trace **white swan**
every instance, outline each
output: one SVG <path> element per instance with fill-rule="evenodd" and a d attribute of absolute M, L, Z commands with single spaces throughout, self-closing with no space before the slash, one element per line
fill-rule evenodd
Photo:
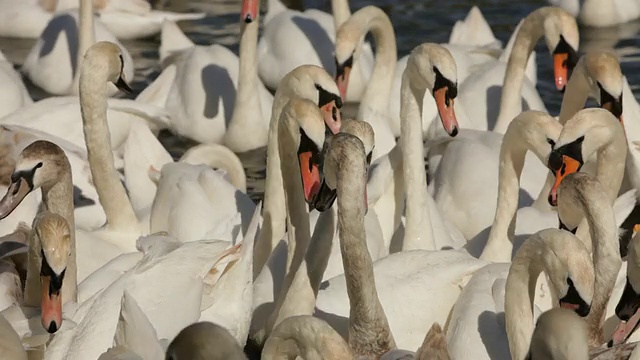
<path fill-rule="evenodd" d="M 277 88 L 282 78 L 296 67 L 307 64 L 324 67 L 330 75 L 336 74 L 336 65 L 332 56 L 336 37 L 336 31 L 351 15 L 348 0 L 331 0 L 332 15 L 315 9 L 310 9 L 300 12 L 288 9 L 278 0 L 268 0 L 268 11 L 265 17 L 264 33 L 258 45 L 258 53 L 259 57 L 258 70 L 261 78 L 269 88 L 273 89 Z M 370 45 L 358 38 L 359 42 L 358 50 L 353 59 L 353 69 L 352 80 L 349 84 L 347 92 L 342 94 L 343 100 L 349 102 L 357 102 L 361 100 L 370 77 L 374 61 L 373 53 Z M 289 44 L 296 44 L 296 52 L 290 51 Z"/>
<path fill-rule="evenodd" d="M 376 43 L 376 60 L 370 80 L 362 97 L 356 118 L 369 122 L 374 129 L 376 146 L 372 157 L 373 161 L 386 154 L 395 146 L 395 138 L 390 127 L 388 104 L 397 59 L 395 35 L 390 19 L 381 9 L 374 6 L 367 6 L 357 11 L 345 22 L 341 25 L 336 34 L 335 59 L 337 66 L 336 79 L 342 98 L 345 98 L 354 57 L 362 37 L 371 32 Z"/>
<path fill-rule="evenodd" d="M 0 51 L 0 99 L 2 99 L 0 103 L 0 118 L 24 106 L 30 105 L 33 101 L 30 96 L 19 74 L 14 70 L 13 66 Z"/>
<path fill-rule="evenodd" d="M 175 23 L 168 22 L 163 25 L 161 51 L 161 59 L 172 53 L 172 64 L 144 91 L 137 97 L 140 101 L 166 107 L 171 115 L 171 129 L 177 133 L 202 143 L 219 143 L 225 145 L 235 152 L 243 152 L 266 146 L 267 140 L 269 113 L 273 98 L 258 78 L 256 49 L 259 27 L 259 2 L 244 0 L 242 4 L 240 44 L 239 57 L 222 45 L 197 46 L 182 33 Z M 247 132 L 251 132 L 252 136 L 246 136 Z"/>
<path fill-rule="evenodd" d="M 216 324 L 208 322 L 198 322 L 185 327 L 171 342 L 167 350 L 167 357 L 174 360 L 187 360 L 195 358 L 204 358 L 214 360 L 247 360 L 243 351 L 226 329 Z"/>
<path fill-rule="evenodd" d="M 594 27 L 607 27 L 622 24 L 637 19 L 640 15 L 640 4 L 636 1 L 614 0 L 615 1 L 587 0 L 582 1 L 576 0 L 549 0 L 549 2 L 566 10 L 574 16 L 583 25 Z"/>
<path fill-rule="evenodd" d="M 575 312 L 561 308 L 557 308 L 546 311 L 538 318 L 535 329 L 532 336 L 530 351 L 528 357 L 531 360 L 537 359 L 564 360 L 585 360 L 589 359 L 587 340 L 587 332 L 586 325 Z"/>
<path fill-rule="evenodd" d="M 85 53 L 95 41 L 109 41 L 118 45 L 121 49 L 124 60 L 124 72 L 127 79 L 132 79 L 134 72 L 133 60 L 131 56 L 123 45 L 98 21 L 94 20 L 93 7 L 93 0 L 80 0 L 80 7 L 78 11 L 62 12 L 53 17 L 26 58 L 22 70 L 33 83 L 47 92 L 56 95 L 77 95 L 79 91 L 78 86 L 81 64 Z M 117 92 L 116 88 L 110 85 L 110 94 Z"/>
<path fill-rule="evenodd" d="M 164 20 L 174 21 L 199 19 L 205 16 L 201 13 L 189 13 L 185 14 L 153 10 L 148 2 L 141 1 L 103 0 L 94 0 L 94 4 L 105 27 L 119 39 L 132 39 L 151 36 L 159 32 L 161 25 Z M 35 39 L 39 37 L 50 21 L 54 16 L 54 11 L 61 11 L 78 8 L 77 0 L 0 0 L 0 36 L 7 37 Z"/>

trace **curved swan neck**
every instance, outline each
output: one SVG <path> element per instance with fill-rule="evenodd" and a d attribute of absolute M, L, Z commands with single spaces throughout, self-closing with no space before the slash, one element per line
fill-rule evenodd
<path fill-rule="evenodd" d="M 36 232 L 32 229 L 29 234 L 28 261 L 28 266 L 25 283 L 24 296 L 24 305 L 31 307 L 41 307 L 41 294 L 42 292 L 40 284 L 40 275 L 42 258 L 40 254 L 41 250 L 41 244 Z"/>
<path fill-rule="evenodd" d="M 364 221 L 365 184 L 367 174 L 364 151 L 357 148 L 352 151 L 342 148 L 342 153 L 335 156 L 341 160 L 337 163 L 338 225 L 340 237 L 340 245 L 350 306 L 349 327 L 349 345 L 356 355 L 378 357 L 396 347 L 387 318 L 379 299 L 374 280 L 373 264 L 367 248 Z"/>
<path fill-rule="evenodd" d="M 70 299 L 77 303 L 77 268 L 76 253 L 75 220 L 73 200 L 73 188 L 71 168 L 67 158 L 65 157 L 62 171 L 60 172 L 61 176 L 57 182 L 49 188 L 42 187 L 42 196 L 45 209 L 51 212 L 62 216 L 66 221 L 70 230 L 70 255 L 68 259 L 67 268 L 65 272 L 65 280 L 62 285 L 63 298 L 63 302 Z"/>
<path fill-rule="evenodd" d="M 566 86 L 561 105 L 560 113 L 558 117 L 559 123 L 563 125 L 573 116 L 584 107 L 590 92 L 590 87 L 584 63 L 584 61 L 579 61 L 577 65 L 574 69 Z"/>
<path fill-rule="evenodd" d="M 515 118 L 504 135 L 500 153 L 498 193 L 497 206 L 493 224 L 491 227 L 487 243 L 480 258 L 484 260 L 503 262 L 509 262 L 511 258 L 513 237 L 515 232 L 515 224 L 518 205 L 520 181 L 527 151 L 532 150 L 543 163 L 551 150 L 549 143 L 541 143 L 542 136 L 536 136 L 531 133 L 540 133 L 543 128 L 546 132 L 555 140 L 560 132 L 561 126 L 546 113 L 535 111 L 528 111 Z"/>
<path fill-rule="evenodd" d="M 114 230 L 126 231 L 136 227 L 138 223 L 133 207 L 119 178 L 114 163 L 110 140 L 110 133 L 107 121 L 107 69 L 103 66 L 94 66 L 104 64 L 86 64 L 90 60 L 86 58 L 81 70 L 80 81 L 80 100 L 84 134 L 92 177 L 101 203 L 105 212 L 108 225 Z"/>
<path fill-rule="evenodd" d="M 430 196 L 427 191 L 426 176 L 423 165 L 422 123 L 421 119 L 422 109 L 422 100 L 426 91 L 426 85 L 417 89 L 411 82 L 417 77 L 411 76 L 412 68 L 409 64 L 403 75 L 401 87 L 401 137 L 400 144 L 402 151 L 402 168 L 404 176 L 404 184 L 406 192 L 406 223 L 403 247 L 404 250 L 421 249 L 435 250 L 436 246 L 431 224 L 426 197 Z"/>
<path fill-rule="evenodd" d="M 76 58 L 76 64 L 71 92 L 72 94 L 77 95 L 79 94 L 79 85 L 80 71 L 85 53 L 95 42 L 94 16 L 93 11 L 93 0 L 80 0 L 78 25 L 78 29 L 77 33 L 78 37 L 78 46 Z"/>
<path fill-rule="evenodd" d="M 351 12 L 349 6 L 348 0 L 331 0 L 331 4 L 334 21 L 334 24 L 336 31 L 340 28 L 340 26 L 348 20 L 351 16 Z"/>
<path fill-rule="evenodd" d="M 355 12 L 342 27 L 350 30 L 346 31 L 353 31 L 358 35 L 354 38 L 357 42 L 370 31 L 372 33 L 376 47 L 375 64 L 371 76 L 370 81 L 362 97 L 360 109 L 366 108 L 385 115 L 388 111 L 388 107 L 391 89 L 397 61 L 397 55 L 395 33 L 392 25 L 387 15 L 380 9 L 374 6 L 368 6 Z M 361 109 L 358 114 L 363 114 Z"/>
<path fill-rule="evenodd" d="M 353 357 L 349 347 L 338 333 L 325 322 L 323 320 L 309 316 L 295 316 L 287 319 L 278 326 L 266 342 L 262 354 L 261 359 L 268 360 L 293 359 L 299 356 L 306 359 L 352 359 Z"/>
<path fill-rule="evenodd" d="M 568 202 L 568 206 L 579 208 L 572 211 L 582 211 L 588 224 L 592 244 L 595 273 L 595 286 L 591 309 L 586 319 L 588 324 L 589 336 L 594 346 L 600 346 L 604 342 L 603 329 L 607 305 L 614 288 L 617 276 L 622 264 L 618 243 L 617 230 L 614 212 L 606 193 L 602 191 L 600 183 L 583 174 L 576 174 L 571 178 L 564 179 L 562 185 L 558 199 L 563 203 Z M 565 183 L 566 179 L 571 181 Z M 566 204 L 559 204 L 560 207 Z"/>
<path fill-rule="evenodd" d="M 497 132 L 504 132 L 508 126 L 509 122 L 519 114 L 522 108 L 521 101 L 522 88 L 528 59 L 538 41 L 543 35 L 543 22 L 547 15 L 551 13 L 551 8 L 546 7 L 537 10 L 531 13 L 524 19 L 516 37 L 513 46 L 508 62 L 503 82 L 499 114 L 494 129 Z"/>

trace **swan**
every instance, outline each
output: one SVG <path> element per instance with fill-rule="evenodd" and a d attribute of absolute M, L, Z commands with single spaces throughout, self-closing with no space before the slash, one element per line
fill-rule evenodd
<path fill-rule="evenodd" d="M 133 39 L 155 35 L 160 31 L 162 21 L 167 20 L 175 21 L 182 20 L 193 20 L 203 18 L 205 14 L 199 13 L 190 13 L 184 14 L 171 12 L 152 10 L 150 4 L 142 1 L 101 0 L 93 2 L 105 27 L 119 39 Z M 50 21 L 54 16 L 54 11 L 60 11 L 78 8 L 77 0 L 0 0 L 0 36 L 6 37 L 35 39 L 39 37 Z"/>
<path fill-rule="evenodd" d="M 336 36 L 336 31 L 351 15 L 348 0 L 331 0 L 332 15 L 315 9 L 311 9 L 301 12 L 288 9 L 278 0 L 268 0 L 268 11 L 265 18 L 263 35 L 258 44 L 258 69 L 260 77 L 268 88 L 276 89 L 284 76 L 292 70 L 301 65 L 309 64 L 324 67 L 330 75 L 336 74 L 336 65 L 332 57 Z M 359 40 L 358 50 L 353 59 L 353 68 L 352 79 L 346 92 L 342 94 L 343 100 L 347 102 L 357 102 L 361 100 L 372 71 L 374 60 L 373 52 L 369 43 Z M 296 43 L 296 51 L 291 53 L 289 45 Z"/>
<path fill-rule="evenodd" d="M 542 7 L 530 13 L 524 20 L 520 27 L 507 63 L 495 62 L 471 75 L 460 85 L 459 94 L 459 99 L 467 114 L 475 114 L 469 118 L 480 127 L 477 129 L 490 129 L 501 133 L 505 131 L 508 124 L 522 109 L 521 98 L 525 100 L 527 109 L 547 111 L 535 88 L 524 76 L 527 61 L 538 39 L 544 35 L 548 49 L 554 60 L 554 70 L 556 87 L 560 90 L 564 89 L 568 78 L 568 73 L 577 61 L 576 53 L 579 42 L 579 35 L 577 25 L 574 18 L 564 10 L 554 7 Z M 490 91 L 492 87 L 497 87 L 501 85 L 503 87 L 501 92 Z M 499 109 L 494 107 L 499 104 Z M 496 100 L 499 95 L 500 101 Z"/>
<path fill-rule="evenodd" d="M 235 152 L 244 152 L 263 147 L 267 144 L 269 113 L 273 98 L 258 77 L 256 47 L 259 28 L 259 1 L 245 0 L 242 2 L 240 44 L 239 57 L 222 45 L 197 46 L 184 35 L 175 23 L 168 22 L 163 25 L 161 52 L 161 59 L 171 53 L 171 64 L 137 99 L 144 102 L 166 107 L 171 115 L 171 129 L 181 135 L 202 143 L 218 143 L 223 144 Z M 249 137 L 245 136 L 249 130 L 253 135 Z"/>
<path fill-rule="evenodd" d="M 335 82 L 327 72 L 321 68 L 311 65 L 303 65 L 293 70 L 283 78 L 275 94 L 269 130 L 266 171 L 270 175 L 266 177 L 265 184 L 263 217 L 264 221 L 259 240 L 256 244 L 254 266 L 254 276 L 260 273 L 272 252 L 285 235 L 286 212 L 285 203 L 285 192 L 281 170 L 281 163 L 278 139 L 278 128 L 283 109 L 292 97 L 299 97 L 313 101 L 321 110 L 326 126 L 334 133 L 338 132 L 342 123 L 339 109 L 342 107 L 342 100 Z"/>
<path fill-rule="evenodd" d="M 486 211 L 477 212 L 477 207 L 481 204 L 483 211 L 498 198 L 497 187 L 487 187 L 496 180 L 488 180 L 498 174 L 487 170 L 498 165 L 497 161 L 500 145 L 504 138 L 494 132 L 477 133 L 462 131 L 460 137 L 470 136 L 466 141 L 452 141 L 446 148 L 435 173 L 430 186 L 434 191 L 434 196 L 445 214 L 449 215 L 467 239 L 471 239 L 490 225 L 492 220 Z M 579 60 L 567 85 L 560 112 L 559 120 L 562 125 L 585 105 L 588 96 L 598 99 L 618 98 L 617 94 L 620 88 L 621 73 L 618 61 L 611 54 L 604 52 L 593 52 L 585 55 Z M 533 201 L 533 207 L 541 211 L 551 210 L 547 201 L 548 190 L 553 186 L 553 177 L 544 166 L 530 156 L 525 159 L 521 188 Z M 475 173 L 486 178 L 475 182 L 482 190 L 451 180 L 463 171 Z M 518 206 L 529 205 L 531 200 L 523 196 Z M 602 99 L 601 106 L 608 107 L 614 104 Z M 464 204 L 475 204 L 462 207 L 459 205 L 464 197 Z M 439 152 L 437 148 L 429 151 Z M 546 184 L 542 179 L 546 177 Z M 466 217 L 471 213 L 473 217 Z"/>
<path fill-rule="evenodd" d="M 585 360 L 589 359 L 587 340 L 587 330 L 586 325 L 575 312 L 567 309 L 559 308 L 554 308 L 543 313 L 537 320 L 535 329 L 532 336 L 528 360 L 542 359 L 559 360 Z"/>
<path fill-rule="evenodd" d="M 293 315 L 312 314 L 316 296 L 325 269 L 335 231 L 333 210 L 323 211 L 331 206 L 335 198 L 335 192 L 326 186 L 321 174 L 320 163 L 324 157 L 325 131 L 326 125 L 316 103 L 304 98 L 292 97 L 281 110 L 280 120 L 272 122 L 272 127 L 277 127 L 281 174 L 283 188 L 286 189 L 286 219 L 289 231 L 286 249 L 281 246 L 276 248 L 255 281 L 254 294 L 254 314 L 252 318 L 251 341 L 257 345 L 263 344 L 273 328 L 283 320 Z M 309 207 L 323 210 L 315 224 L 314 239 L 311 238 L 311 225 L 309 219 Z M 278 268 L 284 266 L 287 271 L 283 279 L 278 273 Z M 258 241 L 269 240 L 261 237 Z"/>
<path fill-rule="evenodd" d="M 2 101 L 0 104 L 0 118 L 24 106 L 32 104 L 33 102 L 19 74 L 15 71 L 13 66 L 0 51 L 0 85 L 0 98 Z"/>
<path fill-rule="evenodd" d="M 12 327 L 5 317 L 0 315 L 0 353 L 9 358 L 17 360 L 28 360 L 27 352 L 23 348 L 21 341 L 18 335 Z"/>
<path fill-rule="evenodd" d="M 534 279 L 537 279 L 541 271 L 545 272 L 549 279 L 551 285 L 558 295 L 560 306 L 572 309 L 579 315 L 586 316 L 589 312 L 594 292 L 594 274 L 590 256 L 580 239 L 566 230 L 546 229 L 538 232 L 528 239 L 518 250 L 510 267 L 506 283 L 504 305 L 505 325 L 511 359 L 521 360 L 525 359 L 529 350 L 531 339 L 534 330 L 533 307 Z"/>
<path fill-rule="evenodd" d="M 395 146 L 395 138 L 391 130 L 388 107 L 391 87 L 397 60 L 395 34 L 390 19 L 381 9 L 374 6 L 367 6 L 357 11 L 345 22 L 341 25 L 336 34 L 335 61 L 337 65 L 336 80 L 341 96 L 345 98 L 354 55 L 358 48 L 360 41 L 367 33 L 372 32 L 376 46 L 376 59 L 370 80 L 362 97 L 358 111 L 357 118 L 369 122 L 374 129 L 376 146 L 372 157 L 373 161 L 386 154 Z"/>
<path fill-rule="evenodd" d="M 563 183 L 562 194 L 559 199 L 559 218 L 564 219 L 573 214 L 584 213 L 588 214 L 590 228 L 593 232 L 592 237 L 593 245 L 588 247 L 594 249 L 595 286 L 593 290 L 593 296 L 589 304 L 591 309 L 585 320 L 589 323 L 589 333 L 591 338 L 602 337 L 601 330 L 608 299 L 612 292 L 621 262 L 616 242 L 617 230 L 612 207 L 606 203 L 606 195 L 601 185 L 583 173 Z M 499 313 L 504 306 L 502 295 L 504 282 L 512 264 L 504 263 L 490 265 L 476 272 L 464 289 L 452 311 L 446 337 L 454 357 L 461 359 L 470 358 L 487 359 L 497 356 L 508 356 L 506 343 L 499 335 L 492 335 L 492 341 L 486 341 L 487 334 L 500 334 L 501 319 L 487 316 L 487 312 Z M 543 298 L 535 298 L 536 310 L 548 308 L 548 301 L 544 301 L 545 295 L 541 294 Z M 564 305 L 569 308 L 578 311 L 578 305 Z"/>
<path fill-rule="evenodd" d="M 433 119 L 425 118 L 420 119 L 420 114 L 424 114 L 424 107 L 428 102 L 417 102 L 418 112 L 412 110 L 405 113 L 408 123 L 407 140 L 397 144 L 388 155 L 381 158 L 372 165 L 368 183 L 368 200 L 379 219 L 386 247 L 389 247 L 392 237 L 401 222 L 401 216 L 404 210 L 404 200 L 405 190 L 410 194 L 409 199 L 421 199 L 415 195 L 423 193 L 416 181 L 408 181 L 404 178 L 402 157 L 406 155 L 405 151 L 422 153 L 422 140 L 418 146 L 414 134 L 414 123 L 430 124 Z M 407 87 L 406 93 L 410 100 L 412 96 L 430 98 L 435 108 L 434 93 L 437 97 L 440 120 L 444 128 L 457 132 L 458 124 L 454 107 L 450 105 L 454 100 L 457 89 L 456 84 L 456 64 L 450 53 L 439 45 L 433 44 L 424 44 L 415 48 L 408 57 L 408 64 L 405 68 L 407 83 L 402 85 Z M 440 216 L 434 212 L 436 206 L 432 199 L 428 200 L 430 212 L 427 216 L 432 216 L 434 223 Z M 422 155 L 419 161 L 412 157 L 408 160 L 412 165 L 423 169 Z M 447 225 L 448 232 L 452 234 L 453 239 L 462 237 Z M 402 105 L 411 106 L 413 102 Z M 441 222 L 446 221 L 442 219 L 436 221 Z M 413 178 L 420 175 L 416 173 Z M 413 212 L 415 207 L 411 205 Z"/>
<path fill-rule="evenodd" d="M 133 79 L 134 69 L 132 57 L 123 45 L 98 21 L 94 21 L 93 8 L 93 0 L 80 0 L 80 7 L 78 11 L 62 12 L 53 17 L 27 56 L 23 65 L 22 70 L 34 84 L 50 94 L 59 95 L 78 95 L 79 90 L 78 83 L 82 61 L 87 50 L 96 41 L 110 41 L 120 47 L 123 58 L 124 70 L 127 79 Z M 109 94 L 115 94 L 118 90 L 110 85 Z M 63 34 L 67 36 L 59 36 Z"/>
<path fill-rule="evenodd" d="M 592 27 L 607 27 L 622 24 L 637 19 L 640 15 L 640 4 L 635 1 L 613 0 L 615 1 L 589 0 L 582 1 L 576 0 L 548 0 L 552 4 L 561 7 L 576 17 L 580 24 Z"/>
<path fill-rule="evenodd" d="M 210 322 L 197 322 L 186 327 L 171 341 L 166 353 L 166 358 L 174 360 L 204 359 L 219 360 L 245 360 L 246 358 L 243 351 L 234 339 L 225 328 Z"/>

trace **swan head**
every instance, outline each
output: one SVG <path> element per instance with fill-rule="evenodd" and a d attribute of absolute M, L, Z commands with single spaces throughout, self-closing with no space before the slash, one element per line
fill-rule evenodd
<path fill-rule="evenodd" d="M 364 188 L 364 195 L 363 199 L 364 203 L 364 213 L 366 214 L 368 207 L 366 186 L 367 178 L 367 171 L 370 160 L 370 156 L 366 155 L 365 146 L 358 136 L 345 132 L 341 132 L 333 137 L 327 147 L 325 157 L 323 170 L 327 187 L 337 192 L 338 184 L 338 172 L 340 167 L 346 167 L 354 170 L 360 167 L 364 168 L 364 174 L 361 184 L 346 184 L 347 187 L 354 187 L 351 195 L 346 196 L 358 196 L 356 193 L 359 187 Z M 358 166 L 356 161 L 363 161 L 363 165 Z"/>
<path fill-rule="evenodd" d="M 547 163 L 548 167 L 554 174 L 556 178 L 548 199 L 549 203 L 553 206 L 557 206 L 557 192 L 561 182 L 567 175 L 579 171 L 586 160 L 601 147 L 607 139 L 617 138 L 618 131 L 622 137 L 624 130 L 610 111 L 598 108 L 588 108 L 580 111 L 566 123 L 558 139 L 554 144 Z"/>
<path fill-rule="evenodd" d="M 572 251 L 573 247 L 578 246 L 584 247 L 580 241 L 573 235 L 566 232 L 553 229 L 549 229 L 551 234 L 561 234 L 565 237 L 560 241 L 553 242 L 552 248 L 543 258 L 544 266 L 547 270 L 549 286 L 553 288 L 558 296 L 560 307 L 572 310 L 582 317 L 587 316 L 590 311 L 594 290 L 594 284 L 595 278 L 592 260 L 587 251 Z M 565 239 L 572 243 L 570 246 Z"/>
<path fill-rule="evenodd" d="M 589 354 L 588 341 L 588 333 L 586 322 L 581 319 L 573 312 L 566 309 L 559 308 L 555 308 L 545 312 L 539 317 L 532 337 L 530 352 L 525 360 L 552 359 L 559 360 L 582 359 L 587 359 Z"/>
<path fill-rule="evenodd" d="M 298 97 L 313 101 L 321 111 L 326 126 L 333 134 L 338 133 L 342 124 L 340 109 L 343 103 L 340 93 L 336 84 L 332 77 L 322 68 L 314 65 L 301 65 L 293 70 L 284 77 L 281 81 L 276 92 L 276 97 L 280 94 L 290 97 Z"/>
<path fill-rule="evenodd" d="M 246 358 L 243 351 L 228 330 L 220 326 L 210 322 L 198 322 L 185 327 L 171 342 L 166 351 L 165 360 L 245 360 Z"/>
<path fill-rule="evenodd" d="M 372 155 L 373 150 L 375 146 L 375 142 L 374 138 L 375 134 L 373 128 L 368 122 L 359 120 L 352 119 L 345 122 L 342 127 L 341 132 L 353 135 L 357 137 L 363 144 L 366 157 L 366 161 L 367 169 L 371 165 Z M 365 186 L 365 209 L 369 208 L 368 207 L 368 202 L 367 189 Z"/>
<path fill-rule="evenodd" d="M 615 309 L 616 316 L 621 320 L 617 328 L 614 332 L 613 339 L 609 342 L 609 346 L 616 345 L 625 342 L 639 324 L 640 320 L 640 314 L 638 310 L 640 309 L 640 235 L 636 235 L 629 244 L 627 259 L 627 277 L 626 284 L 621 297 Z"/>
<path fill-rule="evenodd" d="M 454 110 L 454 101 L 457 95 L 457 69 L 455 61 L 449 51 L 445 48 L 437 44 L 428 43 L 417 46 L 412 52 L 409 57 L 407 65 L 407 69 L 411 74 L 410 78 L 412 90 L 421 89 L 428 89 L 434 97 L 440 118 L 445 131 L 451 136 L 456 136 L 458 132 L 458 125 L 456 116 Z"/>
<path fill-rule="evenodd" d="M 323 160 L 324 156 L 326 127 L 321 114 L 316 104 L 306 99 L 292 98 L 282 111 L 283 118 L 280 123 L 280 133 L 279 138 L 283 140 L 287 139 L 290 143 L 286 145 L 281 144 L 280 150 L 283 155 L 292 149 L 296 149 L 296 155 L 298 162 L 305 201 L 319 211 L 325 211 L 331 207 L 336 197 L 335 192 L 325 186 L 323 171 Z"/>
<path fill-rule="evenodd" d="M 577 50 L 579 46 L 579 33 L 577 24 L 575 18 L 565 10 L 554 7 L 542 8 L 542 10 L 549 9 L 549 14 L 544 18 L 543 26 L 546 44 L 553 57 L 555 82 L 557 90 L 563 91 L 569 79 L 570 73 L 578 61 Z"/>
<path fill-rule="evenodd" d="M 259 14 L 259 10 L 260 0 L 242 0 L 241 17 L 241 21 L 242 21 L 248 24 L 256 20 Z"/>
<path fill-rule="evenodd" d="M 71 253 L 71 243 L 70 230 L 67 222 L 62 216 L 45 210 L 34 219 L 33 230 L 40 246 L 41 263 L 40 274 L 42 294 L 41 301 L 41 319 L 43 327 L 50 333 L 56 332 L 60 327 L 62 323 L 62 296 L 61 291 L 69 257 Z"/>
<path fill-rule="evenodd" d="M 609 110 L 621 123 L 623 119 L 622 117 L 623 109 L 622 104 L 623 82 L 623 76 L 618 58 L 613 53 L 605 51 L 596 51 L 585 54 L 579 61 L 577 67 L 583 67 L 586 74 L 590 87 L 591 96 L 600 104 L 602 108 Z"/>
<path fill-rule="evenodd" d="M 58 146 L 51 142 L 43 140 L 38 140 L 25 147 L 19 156 L 13 172 L 11 176 L 10 184 L 5 195 L 0 201 L 0 219 L 4 218 L 10 214 L 21 202 L 29 193 L 38 188 L 49 188 L 56 184 L 61 177 L 66 173 L 70 172 L 70 165 L 64 151 Z"/>
<path fill-rule="evenodd" d="M 124 67 L 124 60 L 122 51 L 118 45 L 107 41 L 102 41 L 94 44 L 86 52 L 82 66 L 80 78 L 81 88 L 89 78 L 88 82 L 93 84 L 93 73 L 107 71 L 107 81 L 112 82 L 116 87 L 122 91 L 130 93 L 132 90 L 126 81 L 125 76 L 123 71 Z M 85 81 L 81 80 L 85 77 Z"/>

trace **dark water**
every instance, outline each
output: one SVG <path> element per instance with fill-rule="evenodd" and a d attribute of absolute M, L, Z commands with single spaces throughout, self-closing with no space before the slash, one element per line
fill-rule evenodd
<path fill-rule="evenodd" d="M 367 5 L 381 6 L 390 16 L 397 37 L 399 57 L 407 54 L 416 46 L 425 42 L 447 42 L 453 24 L 464 17 L 473 5 L 479 6 L 497 38 L 505 44 L 520 19 L 536 8 L 547 5 L 546 0 L 485 0 L 481 1 L 461 0 L 434 1 L 430 0 L 351 0 L 351 9 L 356 10 Z M 157 4 L 166 10 L 207 12 L 207 17 L 200 20 L 180 23 L 181 28 L 195 43 L 203 45 L 216 43 L 226 45 L 236 52 L 238 43 L 240 0 L 158 0 Z M 639 44 L 640 20 L 619 27 L 604 29 L 581 29 L 581 52 L 591 49 L 614 49 L 621 60 L 622 68 L 637 96 L 640 90 L 636 84 L 640 83 L 640 63 Z M 134 97 L 159 75 L 158 52 L 159 36 L 147 39 L 123 42 L 135 60 L 136 75 L 133 81 Z M 538 89 L 550 112 L 557 115 L 561 99 L 552 81 L 551 60 L 544 45 L 541 41 L 537 48 L 538 78 Z M 261 197 L 264 174 L 264 152 L 259 151 L 251 154 L 242 154 L 241 158 L 247 169 L 249 191 L 256 199 Z M 0 38 L 0 49 L 18 68 L 35 41 Z M 191 144 L 168 134 L 162 134 L 160 138 L 174 156 L 179 156 Z M 306 0 L 307 6 L 329 10 L 330 0 Z M 47 95 L 36 89 L 31 89 L 34 98 L 39 99 Z"/>

